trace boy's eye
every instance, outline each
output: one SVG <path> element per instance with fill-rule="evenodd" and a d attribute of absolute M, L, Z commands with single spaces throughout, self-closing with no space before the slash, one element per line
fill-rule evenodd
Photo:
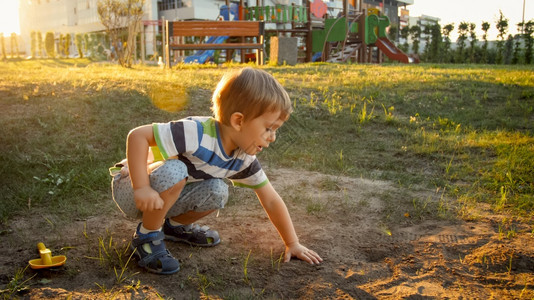
<path fill-rule="evenodd" d="M 270 134 L 276 134 L 276 131 L 278 130 L 271 128 L 266 128 L 266 132 Z"/>

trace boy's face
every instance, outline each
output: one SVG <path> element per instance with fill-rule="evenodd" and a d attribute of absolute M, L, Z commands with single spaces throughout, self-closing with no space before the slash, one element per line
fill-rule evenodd
<path fill-rule="evenodd" d="M 255 155 L 263 150 L 263 148 L 268 147 L 270 143 L 274 142 L 276 138 L 276 130 L 282 126 L 284 122 L 280 117 L 281 112 L 277 111 L 278 112 L 267 112 L 254 119 L 245 121 L 242 126 L 242 129 L 239 137 L 238 146 L 250 155 Z"/>

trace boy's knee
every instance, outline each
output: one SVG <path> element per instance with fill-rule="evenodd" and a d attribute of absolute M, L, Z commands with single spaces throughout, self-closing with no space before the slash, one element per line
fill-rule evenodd
<path fill-rule="evenodd" d="M 172 192 L 173 189 L 178 189 L 183 188 L 182 182 L 188 177 L 187 168 L 185 164 L 179 160 L 174 159 L 166 161 L 161 165 L 154 169 L 150 175 L 150 179 L 151 185 L 155 190 L 161 193 L 165 191 Z"/>
<path fill-rule="evenodd" d="M 222 208 L 225 206 L 228 200 L 228 185 L 222 180 L 213 180 L 215 181 L 214 186 L 212 192 L 213 202 L 218 206 L 217 209 Z"/>
<path fill-rule="evenodd" d="M 228 186 L 223 180 L 219 179 L 212 179 L 204 182 L 202 189 L 208 194 L 204 194 L 203 200 L 197 202 L 194 206 L 192 210 L 199 211 L 204 211 L 215 210 L 223 208 L 226 204 L 228 199 Z"/>

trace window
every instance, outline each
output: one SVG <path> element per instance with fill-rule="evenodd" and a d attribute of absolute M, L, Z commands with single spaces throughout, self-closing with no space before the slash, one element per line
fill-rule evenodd
<path fill-rule="evenodd" d="M 158 1 L 158 11 L 175 9 L 178 8 L 183 7 L 183 5 L 182 0 L 161 0 L 163 1 Z"/>

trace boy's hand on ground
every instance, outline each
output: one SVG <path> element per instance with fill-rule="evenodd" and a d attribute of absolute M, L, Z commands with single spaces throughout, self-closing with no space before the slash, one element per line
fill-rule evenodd
<path fill-rule="evenodd" d="M 137 208 L 143 212 L 162 209 L 164 205 L 164 201 L 160 196 L 158 192 L 153 189 L 149 186 L 147 186 L 134 190 L 134 197 Z"/>
<path fill-rule="evenodd" d="M 323 260 L 316 252 L 305 247 L 299 243 L 297 243 L 286 247 L 284 262 L 289 262 L 292 256 L 293 257 L 297 257 L 297 258 L 307 262 L 310 264 L 320 264 Z"/>

